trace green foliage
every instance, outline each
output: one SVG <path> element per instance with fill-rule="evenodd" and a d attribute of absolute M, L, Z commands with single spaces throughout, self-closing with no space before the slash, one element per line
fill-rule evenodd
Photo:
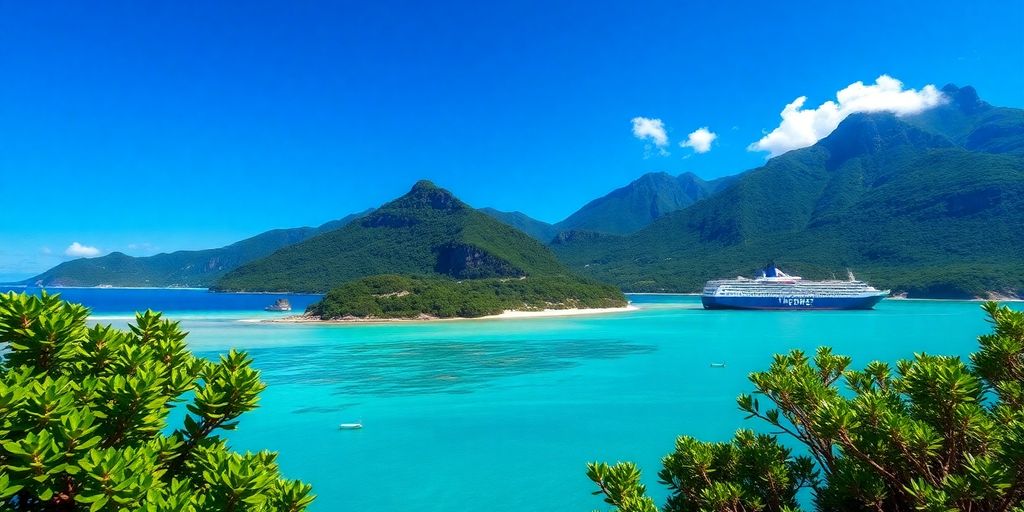
<path fill-rule="evenodd" d="M 528 235 L 473 209 L 445 190 L 424 181 L 416 184 L 409 193 L 383 206 L 366 217 L 343 228 L 282 249 L 269 256 L 234 270 L 216 284 L 216 289 L 243 291 L 296 291 L 323 292 L 354 279 L 381 274 L 424 275 L 436 274 L 459 278 L 474 278 L 567 275 L 570 271 L 557 260 L 551 251 Z"/>
<path fill-rule="evenodd" d="M 273 453 L 239 454 L 230 451 L 216 432 L 235 428 L 241 415 L 255 408 L 264 386 L 246 354 L 233 351 L 214 362 L 194 357 L 188 350 L 179 325 L 150 310 L 139 314 L 127 332 L 102 325 L 87 327 L 88 309 L 43 292 L 39 297 L 12 293 L 0 295 L 0 338 L 4 356 L 0 370 L 0 509 L 16 511 L 87 510 L 91 512 L 139 510 L 148 512 L 303 511 L 312 500 L 310 485 L 281 479 Z M 166 435 L 169 410 L 191 394 L 183 425 Z"/>
<path fill-rule="evenodd" d="M 323 319 L 336 319 L 348 317 L 365 318 L 414 318 L 424 315 L 440 318 L 462 317 L 467 318 L 498 314 L 506 310 L 530 310 L 625 306 L 626 302 L 621 292 L 613 286 L 601 284 L 575 277 L 551 276 L 457 280 L 440 277 L 415 277 L 391 275 L 364 278 L 347 283 L 331 291 L 319 302 L 310 306 L 307 312 Z"/>
<path fill-rule="evenodd" d="M 765 421 L 775 433 L 758 435 L 743 429 L 729 443 L 707 443 L 680 436 L 674 453 L 664 458 L 660 479 L 672 492 L 662 511 L 671 512 L 697 511 L 764 512 L 797 510 L 797 491 L 810 488 L 817 511 L 934 511 L 981 510 L 994 512 L 1019 511 L 1024 503 L 1024 313 L 986 302 L 985 307 L 995 331 L 979 338 L 980 350 L 971 356 L 970 365 L 956 357 L 916 354 L 912 360 L 901 360 L 894 368 L 883 362 L 871 362 L 862 370 L 850 370 L 851 359 L 821 347 L 812 359 L 798 350 L 776 357 L 768 370 L 749 375 L 756 392 L 739 396 L 738 407 L 750 417 Z M 635 465 L 621 463 L 614 466 L 591 464 L 587 473 L 607 502 L 622 512 L 651 512 L 657 510 L 647 497 Z M 797 442 L 805 455 L 793 456 L 777 436 Z"/>
<path fill-rule="evenodd" d="M 732 181 L 734 177 L 726 177 L 706 182 L 690 172 L 675 177 L 664 172 L 646 174 L 626 185 L 588 203 L 570 216 L 554 226 L 557 231 L 590 231 L 609 234 L 629 234 L 637 231 L 663 215 L 679 210 L 715 193 Z"/>
<path fill-rule="evenodd" d="M 1014 152 L 991 153 L 960 146 L 940 134 L 914 127 L 906 120 L 886 114 L 863 114 L 849 117 L 832 134 L 815 145 L 773 158 L 760 168 L 742 174 L 727 188 L 682 210 L 663 216 L 642 230 L 625 237 L 566 237 L 551 246 L 563 261 L 585 275 L 616 284 L 628 291 L 697 291 L 707 279 L 749 275 L 767 261 L 776 261 L 787 271 L 810 278 L 843 277 L 849 268 L 871 284 L 920 297 L 969 298 L 995 292 L 1010 295 L 1024 292 L 1024 266 L 1019 253 L 1024 236 L 1024 157 Z M 999 139 L 1004 146 L 1014 134 L 1003 131 Z M 974 116 L 988 116 L 986 109 Z"/>
<path fill-rule="evenodd" d="M 479 211 L 505 224 L 515 228 L 523 232 L 542 243 L 548 243 L 558 234 L 558 230 L 555 226 L 539 220 L 534 219 L 521 212 L 516 211 L 512 212 L 506 212 L 487 207 L 478 209 Z"/>
<path fill-rule="evenodd" d="M 92 286 L 105 285 L 131 287 L 202 287 L 209 286 L 226 273 L 241 265 L 268 255 L 281 248 L 307 239 L 318 234 L 335 230 L 364 215 L 364 212 L 326 223 L 316 228 L 308 227 L 271 230 L 221 248 L 192 251 L 179 251 L 144 257 L 134 257 L 118 252 L 96 258 L 81 258 L 63 263 L 23 282 L 27 284 L 39 283 L 43 286 Z"/>

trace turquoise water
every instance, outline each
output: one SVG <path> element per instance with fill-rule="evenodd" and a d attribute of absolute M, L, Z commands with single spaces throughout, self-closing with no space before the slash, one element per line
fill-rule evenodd
<path fill-rule="evenodd" d="M 245 416 L 230 441 L 236 450 L 277 449 L 285 475 L 312 483 L 319 497 L 313 511 L 449 511 L 474 509 L 498 512 L 591 510 L 603 507 L 584 474 L 587 460 L 632 460 L 642 464 L 650 490 L 661 494 L 656 475 L 661 457 L 672 449 L 675 435 L 685 433 L 709 440 L 725 440 L 738 428 L 758 425 L 744 420 L 734 403 L 736 395 L 750 390 L 746 373 L 766 368 L 773 353 L 828 344 L 861 366 L 871 359 L 895 360 L 919 351 L 967 356 L 976 346 L 975 338 L 988 330 L 977 302 L 887 301 L 868 312 L 749 312 L 701 310 L 698 298 L 682 296 L 632 296 L 638 311 L 601 316 L 370 325 L 322 326 L 244 322 L 273 314 L 224 306 L 231 296 L 203 295 L 205 312 L 189 306 L 168 316 L 182 318 L 193 349 L 209 358 L 234 346 L 250 350 L 268 385 L 259 409 Z M 102 294 L 79 299 L 97 305 L 98 317 L 121 324 L 130 312 L 111 309 Z M 366 425 L 362 431 L 340 431 L 337 424 L 359 419 Z M 710 368 L 716 362 L 726 362 L 727 368 Z"/>

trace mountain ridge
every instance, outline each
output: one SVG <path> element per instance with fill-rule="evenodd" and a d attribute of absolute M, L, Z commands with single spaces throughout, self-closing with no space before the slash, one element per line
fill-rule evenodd
<path fill-rule="evenodd" d="M 546 247 L 526 234 L 468 206 L 448 191 L 424 180 L 416 183 L 408 193 L 382 206 L 366 216 L 344 227 L 281 249 L 266 257 L 242 266 L 228 273 L 214 285 L 215 289 L 229 291 L 324 291 L 354 279 L 383 274 L 419 275 L 442 275 L 459 279 L 492 278 L 517 278 L 571 273 Z"/>
<path fill-rule="evenodd" d="M 866 275 L 913 294 L 965 297 L 984 291 L 1018 293 L 1016 280 L 999 277 L 1000 269 L 1023 276 L 1013 265 L 1020 261 L 1006 246 L 1021 242 L 1014 233 L 1021 231 L 1020 178 L 1024 157 L 1024 110 L 990 105 L 971 87 L 944 86 L 945 104 L 917 114 L 900 116 L 887 113 L 852 114 L 819 143 L 772 158 L 760 167 L 708 182 L 688 172 L 675 177 L 665 172 L 651 172 L 592 201 L 559 223 L 548 224 L 521 213 L 484 208 L 475 211 L 553 247 L 559 258 L 581 273 L 611 281 L 630 291 L 694 291 L 703 278 L 749 272 L 769 259 L 790 263 L 810 277 L 829 275 L 847 266 L 866 268 Z M 368 216 L 371 210 L 313 228 L 275 229 L 218 249 L 173 252 L 137 259 L 120 253 L 66 262 L 24 282 L 48 285 L 208 286 L 234 269 Z M 405 207 L 468 212 L 473 208 L 426 180 L 412 188 L 421 191 Z M 399 227 L 409 217 L 386 211 L 372 219 L 382 227 Z M 447 253 L 449 267 L 473 254 L 453 247 Z M 942 264 L 955 268 L 954 286 L 943 282 Z M 928 279 L 902 279 L 907 272 Z M 486 244 L 485 233 L 474 235 Z"/>
<path fill-rule="evenodd" d="M 663 171 L 647 173 L 627 184 L 589 202 L 565 219 L 554 225 L 557 231 L 592 231 L 609 234 L 626 234 L 637 231 L 663 215 L 686 207 L 713 194 L 729 183 L 734 178 L 726 177 L 706 181 L 689 172 L 675 176 Z"/>
<path fill-rule="evenodd" d="M 965 109 L 956 98 L 924 117 L 880 113 L 851 115 L 829 135 L 811 147 L 791 151 L 767 161 L 764 166 L 743 173 L 721 192 L 679 211 L 664 216 L 638 232 L 622 237 L 569 237 L 553 245 L 560 258 L 587 275 L 612 282 L 629 291 L 696 291 L 707 278 L 745 274 L 773 259 L 808 277 L 826 277 L 851 267 L 877 284 L 916 296 L 971 297 L 991 291 L 1016 294 L 1024 287 L 1024 264 L 1012 248 L 1024 246 L 1024 157 L 1005 149 L 1017 147 L 1011 130 L 999 131 L 998 144 L 968 148 L 965 143 L 984 126 L 994 107 L 978 104 L 969 93 L 962 96 L 970 104 Z M 998 118 L 1007 127 L 1024 112 L 1001 109 Z M 942 134 L 960 132 L 961 144 Z"/>
<path fill-rule="evenodd" d="M 196 250 L 184 250 L 141 257 L 135 257 L 116 251 L 100 257 L 75 259 L 60 264 L 42 273 L 20 282 L 20 284 L 56 287 L 65 286 L 113 286 L 136 287 L 144 286 L 163 287 L 207 287 L 222 275 L 239 265 L 269 254 L 278 249 L 340 227 L 367 214 L 368 210 L 325 223 L 317 227 L 307 227 L 272 229 L 219 248 Z"/>

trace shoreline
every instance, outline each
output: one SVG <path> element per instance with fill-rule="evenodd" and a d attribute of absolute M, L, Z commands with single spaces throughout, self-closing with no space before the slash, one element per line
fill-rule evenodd
<path fill-rule="evenodd" d="M 233 294 L 242 295 L 282 295 L 305 296 L 323 296 L 325 293 L 308 292 L 262 291 L 221 291 L 209 288 L 197 287 L 180 287 L 176 286 L 162 287 L 102 286 L 48 286 L 38 287 L 33 285 L 17 284 L 4 284 L 0 283 L 0 287 L 11 289 L 41 289 L 58 291 L 63 289 L 78 290 L 159 290 L 204 291 L 211 293 L 229 295 Z M 934 301 L 965 302 L 985 302 L 989 301 L 1004 302 L 1024 302 L 1024 296 L 1006 295 L 989 291 L 989 297 L 953 298 L 909 297 L 897 295 L 885 297 L 885 300 Z M 701 292 L 623 292 L 624 295 L 645 296 L 674 296 L 699 297 Z M 500 318 L 503 314 L 477 318 Z M 383 321 L 409 320 L 417 320 L 415 319 L 392 319 Z M 572 316 L 570 315 L 545 315 L 549 316 Z M 432 318 L 432 320 L 445 320 L 438 318 Z M 543 310 L 547 311 L 562 311 L 560 310 Z"/>
<path fill-rule="evenodd" d="M 379 324 L 448 322 L 490 320 L 526 319 L 600 315 L 630 312 L 640 310 L 637 306 L 630 304 L 624 307 L 606 308 L 551 309 L 535 311 L 528 311 L 508 310 L 498 314 L 479 317 L 463 317 L 441 318 L 423 314 L 414 318 L 361 318 L 353 317 L 340 319 L 322 320 L 317 317 L 310 317 L 303 315 L 295 315 L 270 319 L 246 319 L 241 322 L 266 323 L 297 324 L 332 325 L 356 325 Z"/>

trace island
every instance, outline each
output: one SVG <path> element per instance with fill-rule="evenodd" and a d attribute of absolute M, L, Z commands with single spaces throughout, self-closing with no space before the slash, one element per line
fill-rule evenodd
<path fill-rule="evenodd" d="M 304 315 L 284 319 L 288 321 L 376 321 L 408 319 L 422 320 L 460 318 L 476 318 L 498 315 L 512 311 L 536 312 L 554 310 L 582 310 L 603 311 L 626 310 L 627 301 L 615 287 L 574 276 L 471 279 L 461 280 L 435 276 L 380 275 L 354 280 L 338 287 L 326 294 L 322 300 L 310 306 Z"/>
<path fill-rule="evenodd" d="M 406 194 L 339 229 L 310 238 L 229 272 L 213 287 L 218 290 L 254 292 L 297 291 L 326 293 L 323 299 L 308 309 L 305 315 L 285 321 L 478 318 L 513 311 L 588 310 L 627 307 L 627 300 L 619 287 L 579 275 L 557 260 L 550 249 L 530 236 L 479 211 L 429 181 L 420 181 Z"/>

